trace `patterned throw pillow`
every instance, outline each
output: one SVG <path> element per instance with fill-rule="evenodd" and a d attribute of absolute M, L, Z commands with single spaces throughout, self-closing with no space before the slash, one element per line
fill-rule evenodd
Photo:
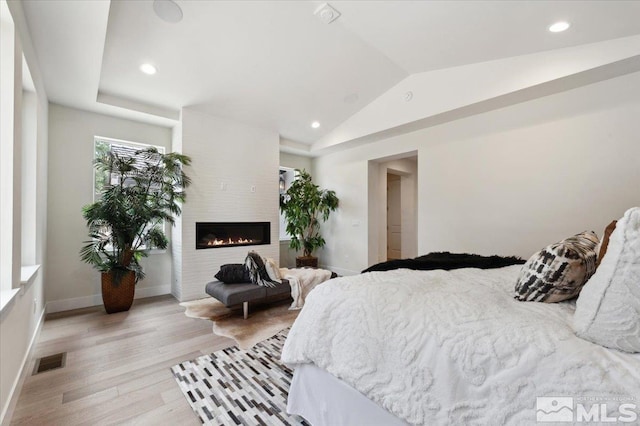
<path fill-rule="evenodd" d="M 574 319 L 574 329 L 579 337 L 607 347 L 633 353 L 640 353 L 640 207 L 628 209 L 611 234 L 608 248 L 594 276 L 589 280 L 577 301 Z"/>
<path fill-rule="evenodd" d="M 596 270 L 597 248 L 599 241 L 597 235 L 591 231 L 586 231 L 549 246 L 534 254 L 525 264 L 522 269 L 515 288 L 515 298 L 522 301 L 532 301 L 552 303 L 570 299 L 578 295 L 583 286 Z"/>

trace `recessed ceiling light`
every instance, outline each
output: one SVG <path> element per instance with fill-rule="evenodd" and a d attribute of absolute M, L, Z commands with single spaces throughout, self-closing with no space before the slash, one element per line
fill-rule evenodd
<path fill-rule="evenodd" d="M 570 27 L 570 23 L 569 23 L 565 21 L 561 21 L 555 23 L 550 26 L 549 26 L 548 30 L 551 32 L 557 33 L 558 32 L 562 32 L 566 30 Z"/>
<path fill-rule="evenodd" d="M 320 123 L 317 121 L 315 121 L 311 123 L 311 127 L 315 129 L 319 128 L 320 127 Z"/>
<path fill-rule="evenodd" d="M 182 10 L 178 4 L 171 0 L 154 0 L 153 7 L 155 12 L 158 17 L 166 22 L 172 23 L 176 23 L 181 21 L 183 17 L 183 13 Z"/>
<path fill-rule="evenodd" d="M 154 75 L 157 71 L 156 67 L 151 64 L 147 63 L 145 63 L 140 66 L 140 71 L 148 75 Z"/>

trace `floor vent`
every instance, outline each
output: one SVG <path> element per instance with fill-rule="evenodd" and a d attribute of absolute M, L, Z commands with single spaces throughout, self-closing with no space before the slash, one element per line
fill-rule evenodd
<path fill-rule="evenodd" d="M 62 352 L 64 353 L 60 353 L 44 357 L 37 359 L 35 365 L 33 375 L 35 375 L 47 371 L 56 369 L 61 368 L 65 366 L 66 358 L 66 352 Z"/>

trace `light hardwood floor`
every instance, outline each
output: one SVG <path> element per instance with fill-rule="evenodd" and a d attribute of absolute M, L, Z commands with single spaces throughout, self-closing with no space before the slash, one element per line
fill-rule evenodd
<path fill-rule="evenodd" d="M 116 424 L 157 425 L 196 425 L 200 424 L 175 382 L 169 368 L 178 363 L 234 345 L 233 340 L 212 334 L 212 323 L 206 320 L 186 318 L 184 310 L 171 295 L 135 300 L 130 312 L 107 315 L 101 307 L 89 308 L 49 315 L 45 320 L 28 369 L 29 375 L 25 380 L 11 420 L 11 425 L 97 425 Z M 66 364 L 64 368 L 31 375 L 35 358 L 67 351 Z"/>

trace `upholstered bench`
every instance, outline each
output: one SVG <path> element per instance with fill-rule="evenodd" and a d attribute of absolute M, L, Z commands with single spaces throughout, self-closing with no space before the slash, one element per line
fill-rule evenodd
<path fill-rule="evenodd" d="M 242 283 L 226 284 L 220 281 L 214 281 L 207 283 L 205 289 L 206 293 L 218 300 L 228 307 L 241 304 L 243 305 L 243 311 L 244 319 L 248 318 L 248 308 L 249 302 L 254 302 L 272 298 L 283 298 L 290 297 L 291 289 L 287 280 L 283 279 L 281 284 L 278 284 L 274 287 L 265 287 L 250 283 Z"/>

